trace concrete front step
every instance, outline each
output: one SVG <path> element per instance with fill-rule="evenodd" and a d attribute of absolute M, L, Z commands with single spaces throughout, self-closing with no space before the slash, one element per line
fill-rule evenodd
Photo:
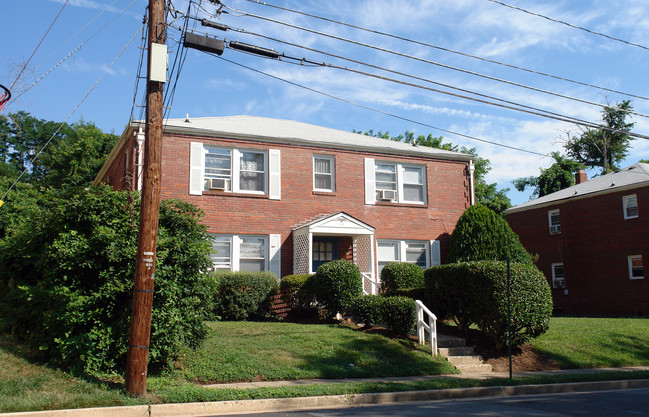
<path fill-rule="evenodd" d="M 473 347 L 467 346 L 459 346 L 455 347 L 438 347 L 438 353 L 445 357 L 450 356 L 467 356 L 474 355 L 474 351 Z"/>
<path fill-rule="evenodd" d="M 471 356 L 447 356 L 446 359 L 452 364 L 457 367 L 459 365 L 466 365 L 483 364 L 483 358 L 478 355 L 473 355 Z"/>
<path fill-rule="evenodd" d="M 492 372 L 492 366 L 489 364 L 479 363 L 481 364 L 471 364 L 459 365 L 455 367 L 463 374 L 475 372 Z"/>

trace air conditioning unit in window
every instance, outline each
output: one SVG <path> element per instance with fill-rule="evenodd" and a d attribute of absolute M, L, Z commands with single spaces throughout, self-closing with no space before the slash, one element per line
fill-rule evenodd
<path fill-rule="evenodd" d="M 561 232 L 561 226 L 559 225 L 552 225 L 554 226 L 550 226 L 550 233 L 555 234 L 557 234 Z"/>
<path fill-rule="evenodd" d="M 380 200 L 387 200 L 392 201 L 396 199 L 396 191 L 394 190 L 380 190 L 378 194 Z"/>
<path fill-rule="evenodd" d="M 565 287 L 564 278 L 557 278 L 559 279 L 554 279 L 554 281 L 553 283 L 555 288 L 563 288 Z"/>
<path fill-rule="evenodd" d="M 217 178 L 213 178 L 208 180 L 208 184 L 210 189 L 217 190 L 229 190 L 229 179 Z"/>

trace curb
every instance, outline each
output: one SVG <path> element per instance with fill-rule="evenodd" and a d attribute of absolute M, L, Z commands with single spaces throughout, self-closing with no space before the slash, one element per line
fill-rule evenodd
<path fill-rule="evenodd" d="M 97 417 L 158 417 L 199 416 L 240 413 L 272 412 L 321 408 L 336 408 L 406 402 L 448 400 L 453 399 L 547 394 L 628 389 L 649 388 L 649 379 L 632 380 L 604 381 L 534 385 L 481 387 L 385 393 L 375 393 L 327 396 L 231 401 L 172 404 L 162 404 L 147 406 L 132 406 L 76 409 L 10 413 L 0 413 L 0 417 L 85 417 L 90 415 Z"/>

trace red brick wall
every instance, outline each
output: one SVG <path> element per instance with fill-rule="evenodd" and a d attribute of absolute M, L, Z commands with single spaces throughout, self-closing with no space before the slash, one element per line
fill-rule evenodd
<path fill-rule="evenodd" d="M 552 289 L 555 309 L 566 314 L 595 315 L 649 315 L 649 277 L 645 266 L 645 279 L 630 281 L 627 263 L 627 255 L 642 255 L 645 265 L 649 257 L 649 186 L 632 190 L 609 193 L 589 198 L 576 199 L 568 202 L 508 215 L 507 220 L 514 231 L 519 235 L 521 242 L 530 253 L 540 255 L 537 265 L 546 276 L 551 286 L 551 263 L 564 262 L 566 295 L 563 289 Z M 636 194 L 638 198 L 639 218 L 624 220 L 622 196 Z M 561 234 L 549 235 L 547 211 L 560 208 L 561 222 Z"/>
<path fill-rule="evenodd" d="M 343 211 L 375 228 L 375 238 L 384 239 L 441 240 L 442 258 L 445 254 L 449 236 L 458 219 L 469 204 L 469 182 L 465 162 L 426 159 L 417 157 L 397 156 L 281 144 L 225 139 L 203 138 L 180 135 L 164 136 L 163 142 L 161 195 L 163 199 L 178 198 L 196 205 L 205 211 L 204 222 L 208 225 L 210 233 L 235 234 L 280 234 L 282 238 L 282 275 L 292 274 L 293 245 L 291 232 L 292 227 L 318 215 Z M 201 196 L 189 195 L 190 142 L 200 142 L 222 146 L 265 150 L 281 149 L 281 200 L 271 200 L 264 196 L 226 193 L 215 191 L 205 193 Z M 423 206 L 386 203 L 366 206 L 364 198 L 364 157 L 371 157 L 382 160 L 426 165 L 427 181 L 427 205 Z M 312 192 L 313 154 L 335 155 L 335 193 Z M 341 241 L 341 257 L 350 257 L 345 246 Z"/>

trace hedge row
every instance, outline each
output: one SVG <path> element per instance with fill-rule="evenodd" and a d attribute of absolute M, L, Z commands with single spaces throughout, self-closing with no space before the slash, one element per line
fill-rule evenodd
<path fill-rule="evenodd" d="M 404 334 L 409 334 L 413 331 L 416 320 L 416 305 L 413 299 L 406 297 L 385 297 L 373 295 L 364 295 L 353 300 L 350 304 L 351 314 L 368 327 L 372 324 L 384 324 L 397 333 Z"/>
<path fill-rule="evenodd" d="M 266 318 L 270 315 L 271 298 L 278 292 L 279 285 L 277 276 L 271 272 L 266 271 L 258 272 L 240 272 L 220 271 L 209 274 L 214 296 L 213 318 L 224 320 L 242 320 Z"/>
<path fill-rule="evenodd" d="M 460 328 L 465 329 L 472 324 L 476 324 L 481 330 L 492 336 L 498 348 L 502 347 L 507 341 L 507 268 L 505 262 L 490 261 L 441 265 L 425 270 L 426 297 L 430 308 L 440 318 L 454 318 Z M 548 330 L 552 310 L 552 300 L 549 286 L 543 274 L 534 265 L 512 264 L 510 286 L 512 345 L 520 345 Z"/>

